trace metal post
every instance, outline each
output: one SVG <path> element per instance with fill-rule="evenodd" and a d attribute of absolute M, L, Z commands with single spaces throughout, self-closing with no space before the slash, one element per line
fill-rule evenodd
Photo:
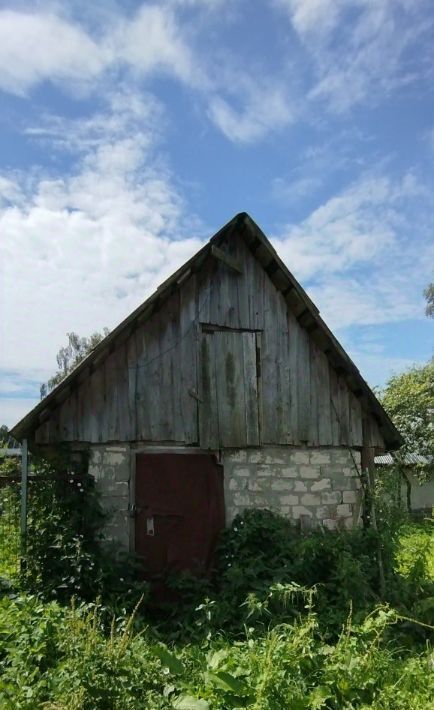
<path fill-rule="evenodd" d="M 21 550 L 22 558 L 25 558 L 26 544 L 27 522 L 27 498 L 28 476 L 28 448 L 27 439 L 23 439 L 21 453 L 22 451 L 21 466 L 21 513 L 20 520 L 21 542 Z"/>

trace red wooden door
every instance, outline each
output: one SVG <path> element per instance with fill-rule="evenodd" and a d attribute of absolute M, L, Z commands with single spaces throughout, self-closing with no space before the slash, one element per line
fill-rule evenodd
<path fill-rule="evenodd" d="M 224 526 L 223 468 L 217 464 L 214 456 L 205 454 L 137 454 L 136 465 L 136 500 L 137 512 L 135 529 L 136 551 L 143 560 L 146 578 L 158 582 L 167 572 L 187 570 L 200 575 L 209 568 L 219 533 Z"/>

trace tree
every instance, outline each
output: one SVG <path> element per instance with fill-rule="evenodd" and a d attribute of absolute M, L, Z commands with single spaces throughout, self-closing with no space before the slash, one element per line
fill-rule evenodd
<path fill-rule="evenodd" d="M 40 388 L 41 400 L 68 375 L 109 333 L 109 329 L 104 327 L 103 333 L 95 332 L 88 337 L 80 337 L 77 333 L 73 332 L 67 333 L 68 343 L 65 347 L 60 348 L 56 357 L 58 368 L 57 372 L 49 379 L 47 383 L 43 383 Z"/>
<path fill-rule="evenodd" d="M 424 296 L 427 302 L 425 312 L 428 317 L 434 318 L 434 282 L 431 282 L 424 291 Z"/>
<path fill-rule="evenodd" d="M 9 431 L 7 426 L 5 425 L 1 425 L 0 428 L 0 448 L 3 447 L 7 447 L 9 439 Z"/>
<path fill-rule="evenodd" d="M 406 452 L 426 456 L 429 462 L 426 472 L 432 475 L 434 471 L 434 358 L 425 365 L 413 367 L 398 375 L 393 376 L 388 382 L 381 396 L 382 403 L 405 440 L 403 447 L 399 450 L 398 456 L 402 459 Z"/>

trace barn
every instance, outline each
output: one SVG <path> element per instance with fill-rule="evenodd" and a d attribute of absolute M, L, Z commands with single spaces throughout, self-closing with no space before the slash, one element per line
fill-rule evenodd
<path fill-rule="evenodd" d="M 104 504 L 111 513 L 106 535 L 145 558 L 150 570 L 206 567 L 221 528 L 246 508 L 270 508 L 306 527 L 321 526 L 328 529 L 356 526 L 361 519 L 363 472 L 374 469 L 374 456 L 399 448 L 402 438 L 356 367 L 322 319 L 317 308 L 277 254 L 267 238 L 247 213 L 240 213 L 224 226 L 206 245 L 104 339 L 75 370 L 11 430 L 14 437 L 27 443 L 30 450 L 49 450 L 63 444 L 77 457 L 86 457 L 89 472 L 95 477 Z"/>

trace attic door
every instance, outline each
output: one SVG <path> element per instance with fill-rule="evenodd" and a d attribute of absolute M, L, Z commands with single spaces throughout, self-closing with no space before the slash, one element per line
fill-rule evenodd
<path fill-rule="evenodd" d="M 200 444 L 202 448 L 217 449 L 215 448 L 256 446 L 260 444 L 259 428 L 257 342 L 259 335 L 253 332 L 244 332 L 225 330 L 209 330 L 201 333 L 201 352 L 199 414 Z"/>

